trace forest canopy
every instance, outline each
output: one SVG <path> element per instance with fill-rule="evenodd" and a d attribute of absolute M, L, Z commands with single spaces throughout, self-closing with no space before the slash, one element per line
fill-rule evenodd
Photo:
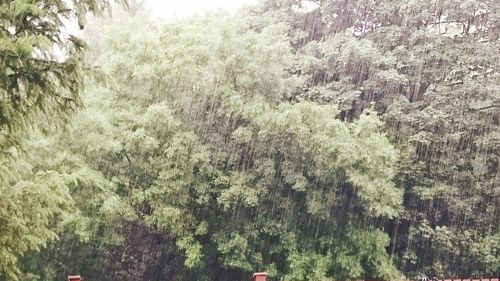
<path fill-rule="evenodd" d="M 70 273 L 80 273 L 88 280 L 249 280 L 254 270 L 266 270 L 272 280 L 348 280 L 371 279 L 400 280 L 425 276 L 450 277 L 477 277 L 500 276 L 500 41 L 500 2 L 492 0 L 395 1 L 373 0 L 339 1 L 308 1 L 286 0 L 266 0 L 235 15 L 218 14 L 157 24 L 139 3 L 131 2 L 126 12 L 115 6 L 112 17 L 84 19 L 88 12 L 100 15 L 110 4 L 98 1 L 13 1 L 1 3 L 0 53 L 2 68 L 0 87 L 0 280 L 64 280 Z M 71 18 L 86 26 L 84 39 L 65 36 L 63 18 Z"/>

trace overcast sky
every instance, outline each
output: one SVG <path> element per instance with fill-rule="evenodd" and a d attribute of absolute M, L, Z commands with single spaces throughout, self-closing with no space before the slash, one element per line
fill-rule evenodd
<path fill-rule="evenodd" d="M 258 4 L 259 0 L 143 0 L 155 19 L 169 20 L 177 18 L 184 18 L 199 15 L 203 15 L 208 12 L 226 11 L 233 14 L 246 5 Z"/>
<path fill-rule="evenodd" d="M 211 12 L 224 11 L 234 15 L 237 11 L 245 6 L 258 4 L 261 0 L 142 0 L 152 16 L 152 20 L 158 20 L 167 21 L 177 19 L 181 19 L 196 16 L 201 16 Z M 65 21 L 66 29 L 65 27 L 66 33 L 82 37 L 83 33 L 79 28 L 76 19 L 72 21 Z"/>

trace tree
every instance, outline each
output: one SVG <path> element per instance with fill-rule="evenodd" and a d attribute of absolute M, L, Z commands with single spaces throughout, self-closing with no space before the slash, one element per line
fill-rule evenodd
<path fill-rule="evenodd" d="M 72 112 L 79 103 L 79 97 L 83 84 L 83 72 L 84 68 L 83 57 L 84 42 L 78 38 L 67 33 L 65 22 L 77 21 L 79 26 L 83 28 L 87 12 L 100 14 L 110 5 L 108 1 L 91 0 L 83 1 L 42 1 L 16 0 L 3 2 L 0 9 L 1 13 L 2 27 L 0 31 L 0 52 L 2 71 L 0 82 L 1 109 L 0 114 L 0 126 L 2 137 L 2 153 L 6 154 L 5 149 L 15 143 L 17 134 L 23 132 L 36 124 L 46 128 L 67 120 L 68 113 Z"/>
<path fill-rule="evenodd" d="M 473 249 L 483 241 L 499 232 L 498 156 L 500 147 L 498 142 L 499 80 L 498 32 L 500 27 L 498 20 L 500 8 L 498 1 L 364 1 L 315 1 L 317 8 L 306 12 L 292 8 L 298 1 L 281 1 L 269 0 L 253 13 L 271 16 L 266 22 L 283 21 L 290 23 L 290 40 L 297 50 L 298 62 L 293 72 L 308 75 L 307 86 L 294 99 L 337 104 L 341 110 L 340 117 L 347 120 L 355 118 L 374 102 L 378 112 L 383 116 L 386 132 L 403 153 L 397 178 L 400 185 L 405 187 L 405 208 L 407 212 L 399 222 L 385 224 L 393 236 L 392 249 L 404 271 L 415 276 L 422 272 L 429 275 L 462 276 L 480 273 L 490 275 L 499 274 L 484 263 L 478 264 Z"/>
<path fill-rule="evenodd" d="M 289 73 L 295 62 L 282 25 L 270 25 L 258 31 L 252 30 L 247 19 L 208 18 L 170 24 L 156 30 L 139 18 L 102 28 L 109 35 L 102 53 L 94 60 L 114 80 L 114 85 L 91 85 L 84 96 L 87 107 L 74 121 L 71 140 L 66 148 L 82 156 L 87 164 L 117 186 L 115 191 L 121 202 L 128 202 L 137 216 L 130 224 L 140 225 L 146 236 L 157 235 L 176 246 L 175 255 L 184 259 L 184 265 L 179 278 L 185 280 L 232 280 L 241 278 L 257 267 L 271 266 L 276 276 L 297 275 L 291 266 L 297 262 L 293 256 L 297 253 L 310 253 L 312 260 L 320 259 L 325 270 L 316 272 L 318 278 L 335 277 L 334 269 L 341 255 L 327 255 L 335 243 L 322 243 L 333 236 L 339 241 L 353 229 L 368 225 L 377 228 L 376 221 L 398 217 L 401 212 L 402 192 L 392 182 L 398 154 L 380 130 L 382 124 L 374 111 L 368 111 L 351 123 L 339 120 L 336 106 L 308 102 L 287 102 L 303 84 L 305 78 Z M 344 272 L 345 276 L 356 278 L 360 276 L 394 277 L 398 274 L 384 248 L 388 240 L 387 234 L 377 232 L 349 244 L 345 250 L 357 253 L 359 249 L 373 246 L 374 261 L 357 261 L 366 272 Z M 160 257 L 171 256 L 172 248 L 153 243 L 143 246 Z M 143 243 L 128 232 L 121 250 L 125 252 L 131 243 Z M 128 269 L 131 276 L 143 276 L 146 263 Z M 368 256 L 365 252 L 359 254 L 361 260 Z M 294 280 L 304 280 L 298 274 Z"/>
<path fill-rule="evenodd" d="M 138 15 L 129 20 L 102 25 L 92 60 L 113 82 L 102 86 L 89 78 L 83 100 L 86 107 L 72 122 L 72 127 L 57 143 L 57 151 L 67 156 L 55 159 L 34 148 L 30 162 L 35 171 L 54 171 L 72 196 L 84 198 L 69 223 L 80 231 L 60 231 L 62 239 L 53 243 L 40 257 L 28 256 L 39 262 L 30 271 L 47 280 L 72 266 L 88 269 L 90 279 L 107 275 L 110 279 L 167 280 L 242 280 L 256 268 L 265 268 L 274 277 L 289 280 L 316 280 L 374 278 L 394 279 L 422 274 L 443 276 L 494 275 L 498 273 L 499 194 L 498 189 L 498 103 L 498 1 L 366 1 L 313 1 L 312 10 L 301 9 L 301 0 L 271 0 L 235 19 L 222 15 L 156 26 Z M 28 171 L 23 177 L 36 183 Z M 59 263 L 76 257 L 81 261 Z M 102 235 L 117 232 L 122 235 Z"/>
<path fill-rule="evenodd" d="M 52 227 L 52 218 L 63 210 L 69 198 L 66 186 L 66 175 L 43 170 L 35 171 L 30 163 L 31 159 L 23 154 L 23 143 L 29 130 L 37 128 L 45 130 L 65 124 L 69 115 L 80 105 L 79 95 L 83 87 L 84 65 L 83 58 L 84 42 L 76 37 L 66 34 L 64 21 L 77 21 L 82 29 L 87 12 L 100 13 L 109 7 L 109 2 L 96 0 L 78 1 L 48 1 L 14 0 L 0 3 L 0 68 L 0 187 L 0 221 L 2 225 L 0 229 L 0 278 L 16 279 L 19 273 L 17 261 L 20 256 L 29 251 L 37 250 L 56 237 Z"/>

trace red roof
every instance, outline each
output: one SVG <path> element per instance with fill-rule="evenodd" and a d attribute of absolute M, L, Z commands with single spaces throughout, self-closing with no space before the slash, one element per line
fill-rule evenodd
<path fill-rule="evenodd" d="M 265 272 L 257 272 L 253 274 L 253 276 L 252 281 L 266 281 L 267 279 L 268 274 Z"/>

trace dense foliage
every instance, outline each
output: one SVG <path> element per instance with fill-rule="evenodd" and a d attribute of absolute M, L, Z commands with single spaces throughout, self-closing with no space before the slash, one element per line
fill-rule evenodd
<path fill-rule="evenodd" d="M 450 276 L 499 275 L 499 245 L 494 243 L 498 238 L 500 219 L 499 200 L 500 110 L 500 74 L 499 30 L 500 1 L 361 1 L 313 1 L 317 8 L 305 13 L 300 11 L 289 1 L 267 1 L 265 5 L 253 12 L 254 17 L 264 13 L 271 15 L 272 21 L 287 22 L 292 27 L 289 32 L 290 41 L 300 55 L 299 73 L 310 75 L 308 85 L 296 98 L 338 104 L 342 110 L 340 117 L 349 120 L 356 118 L 370 103 L 375 102 L 384 120 L 386 131 L 402 153 L 397 181 L 405 190 L 405 215 L 385 227 L 392 236 L 391 252 L 398 255 L 397 262 L 400 268 L 411 275 L 425 274 Z"/>
<path fill-rule="evenodd" d="M 254 270 L 266 269 L 274 280 L 349 280 L 367 278 L 396 279 L 424 274 L 443 277 L 500 275 L 500 166 L 500 88 L 500 4 L 495 1 L 384 1 L 380 0 L 316 1 L 268 0 L 233 17 L 220 15 L 159 25 L 151 23 L 142 11 L 109 19 L 94 19 L 89 31 L 90 63 L 106 76 L 105 83 L 85 74 L 79 39 L 62 37 L 60 16 L 83 18 L 85 11 L 101 12 L 103 3 L 76 1 L 70 10 L 63 7 L 68 2 L 11 1 L 2 5 L 3 65 L 0 146 L 0 280 L 63 280 L 70 272 L 83 274 L 86 280 L 248 280 Z M 53 43 L 70 50 L 62 60 L 49 50 Z M 74 113 L 81 100 L 85 107 Z"/>
<path fill-rule="evenodd" d="M 67 183 L 72 181 L 73 175 L 37 167 L 34 163 L 38 161 L 26 151 L 25 140 L 29 132 L 35 134 L 39 131 L 46 131 L 64 125 L 74 110 L 80 103 L 80 94 L 83 87 L 84 71 L 83 52 L 84 44 L 80 39 L 66 34 L 64 21 L 76 20 L 83 29 L 86 12 L 100 13 L 110 4 L 106 1 L 87 0 L 83 1 L 46 1 L 14 0 L 0 2 L 0 64 L 1 68 L 0 79 L 0 230 L 0 278 L 17 279 L 19 272 L 17 259 L 28 251 L 37 250 L 56 237 L 51 221 L 53 217 L 62 213 L 71 199 L 67 189 Z"/>

